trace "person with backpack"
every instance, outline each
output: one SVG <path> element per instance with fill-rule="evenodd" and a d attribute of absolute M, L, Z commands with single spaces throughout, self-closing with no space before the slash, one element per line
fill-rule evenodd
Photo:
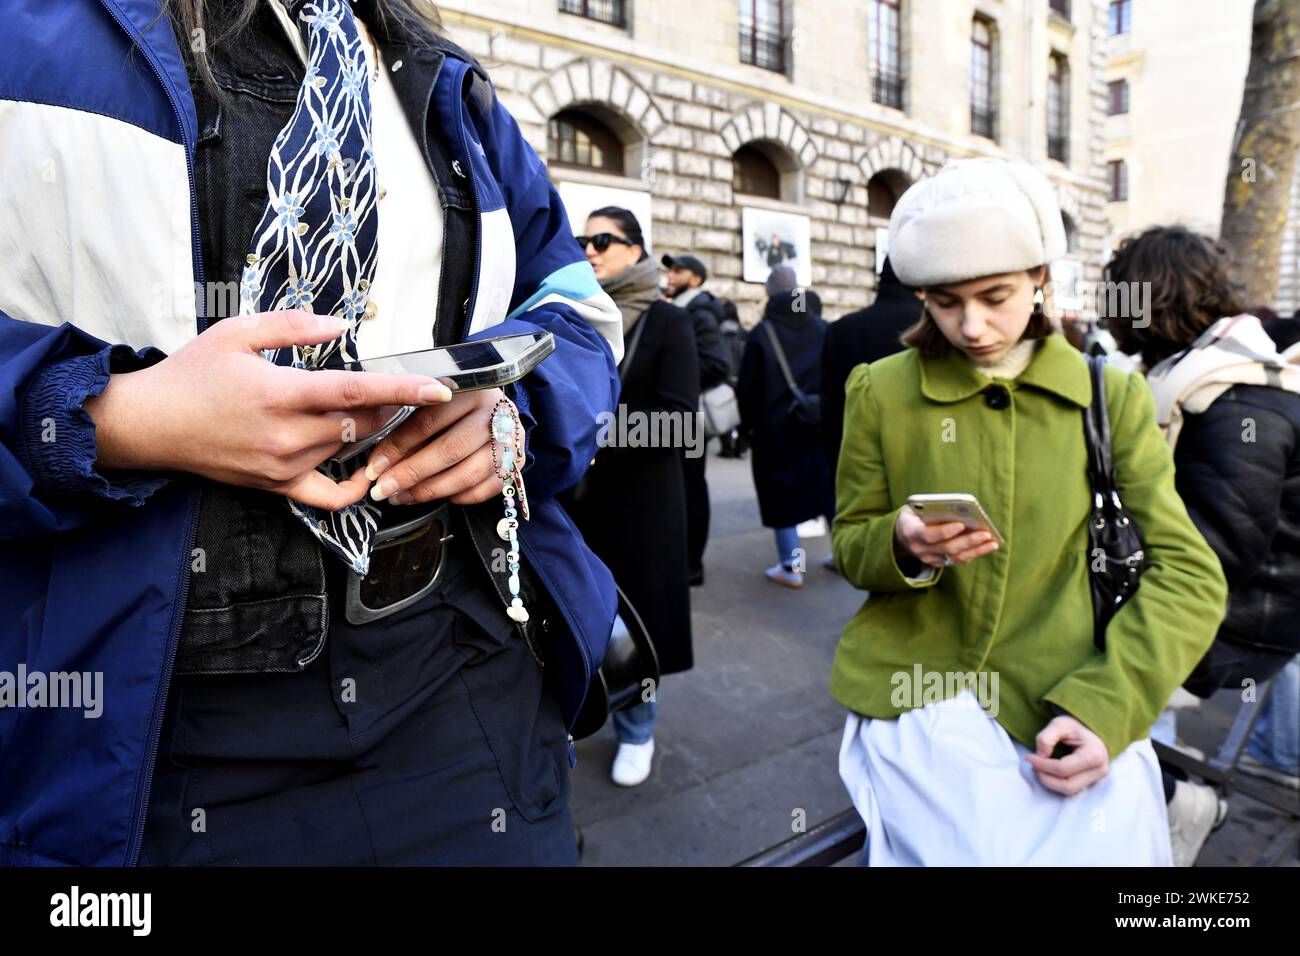
<path fill-rule="evenodd" d="M 747 334 L 740 321 L 737 306 L 731 299 L 722 299 L 723 318 L 720 324 L 720 331 L 729 362 L 729 373 L 728 380 L 734 389 L 737 382 Z M 734 426 L 720 436 L 719 458 L 743 458 L 744 446 L 739 427 Z"/>
<path fill-rule="evenodd" d="M 774 529 L 778 562 L 764 571 L 768 580 L 787 587 L 801 588 L 806 564 L 797 529 L 799 523 L 834 513 L 834 484 L 822 447 L 819 426 L 820 359 L 827 325 L 820 315 L 821 301 L 815 292 L 799 287 L 792 267 L 776 266 L 764 284 L 769 297 L 762 319 L 748 335 L 737 385 L 742 427 L 753 448 L 752 471 L 763 526 Z"/>
<path fill-rule="evenodd" d="M 1217 556 L 1229 586 L 1229 609 L 1214 641 L 1183 686 L 1203 699 L 1221 688 L 1241 689 L 1247 679 L 1261 685 L 1279 673 L 1300 650 L 1300 425 L 1300 368 L 1281 357 L 1261 318 L 1244 310 L 1230 279 L 1226 253 L 1218 244 L 1181 226 L 1153 227 L 1123 241 L 1105 267 L 1106 280 L 1128 288 L 1146 284 L 1154 293 L 1143 315 L 1102 314 L 1121 352 L 1137 357 L 1154 396 L 1157 418 L 1173 453 L 1178 491 L 1192 519 Z M 1175 861 L 1190 867 L 1212 829 L 1223 821 L 1228 806 L 1212 787 L 1164 773 Z M 1300 711 L 1270 714 L 1271 718 L 1300 726 Z"/>
<path fill-rule="evenodd" d="M 1021 161 L 975 159 L 953 161 L 903 194 L 890 217 L 890 258 L 901 281 L 924 292 L 923 316 L 904 338 L 907 350 L 855 369 L 849 376 L 832 539 L 836 565 L 847 581 L 870 594 L 841 635 L 830 678 L 831 695 L 848 709 L 839 757 L 840 775 L 868 830 L 862 862 L 871 865 L 1170 865 L 1171 853 L 1160 771 L 1148 734 L 1158 714 L 1210 645 L 1224 610 L 1227 590 L 1221 568 L 1177 495 L 1172 458 L 1155 421 L 1153 398 L 1142 377 L 1092 364 L 1053 329 L 1045 290 L 1050 262 L 1066 252 L 1064 223 L 1051 186 L 1039 170 Z M 923 520 L 910 503 L 915 495 L 974 496 L 961 520 Z M 1108 450 L 1119 493 L 1097 500 L 1088 462 Z M 1137 589 L 1115 610 L 1108 560 L 1135 571 Z M 1110 530 L 1137 528 L 1146 564 L 1128 539 L 1093 541 L 1095 522 Z M 1099 418 L 1105 408 L 1110 441 L 1084 429 Z"/>
<path fill-rule="evenodd" d="M 728 355 L 720 334 L 720 324 L 724 317 L 722 302 L 702 287 L 709 276 L 702 260 L 690 255 L 664 256 L 660 259 L 667 272 L 666 298 L 691 316 L 697 346 L 700 394 L 728 382 L 730 367 Z M 697 587 L 704 583 L 703 557 L 707 546 L 710 521 L 710 505 L 706 469 L 708 436 L 698 454 L 683 454 L 688 533 L 688 567 L 690 584 Z"/>

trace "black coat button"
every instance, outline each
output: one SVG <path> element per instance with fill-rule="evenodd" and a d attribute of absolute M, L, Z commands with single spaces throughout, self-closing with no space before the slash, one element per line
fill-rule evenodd
<path fill-rule="evenodd" d="M 987 407 L 996 410 L 1002 410 L 1008 407 L 1010 403 L 1010 399 L 1008 391 L 1004 387 L 998 386 L 990 386 L 983 391 Z"/>

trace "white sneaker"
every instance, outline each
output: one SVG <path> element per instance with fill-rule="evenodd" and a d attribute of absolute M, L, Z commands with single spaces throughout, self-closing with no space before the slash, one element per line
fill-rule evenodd
<path fill-rule="evenodd" d="M 1240 771 L 1252 776 L 1268 780 L 1273 783 L 1296 790 L 1300 790 L 1300 775 L 1290 774 L 1256 759 L 1247 754 L 1243 754 L 1239 759 L 1237 766 Z"/>
<path fill-rule="evenodd" d="M 1174 796 L 1167 806 L 1173 860 L 1174 866 L 1189 867 L 1193 865 L 1210 833 L 1222 824 L 1227 814 L 1228 804 L 1213 787 L 1176 780 Z"/>
<path fill-rule="evenodd" d="M 650 774 L 654 749 L 654 741 L 652 739 L 644 744 L 632 744 L 620 743 L 612 768 L 611 777 L 615 784 L 626 787 L 636 786 L 644 782 Z"/>

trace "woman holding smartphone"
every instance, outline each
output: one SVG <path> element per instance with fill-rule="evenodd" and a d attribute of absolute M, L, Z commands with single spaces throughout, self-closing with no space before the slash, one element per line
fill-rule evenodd
<path fill-rule="evenodd" d="M 1094 645 L 1086 522 L 1091 510 L 1082 412 L 1092 400 L 1087 362 L 1054 329 L 1043 308 L 1048 263 L 1066 251 L 1062 219 L 1048 182 L 1026 163 L 981 159 L 953 162 L 903 195 L 891 218 L 891 260 L 901 281 L 925 292 L 923 317 L 904 339 L 907 351 L 855 369 L 848 380 L 843 448 L 838 469 L 833 555 L 845 578 L 872 594 L 842 633 L 830 691 L 849 711 L 840 756 L 840 773 L 869 830 L 863 862 L 872 865 L 984 864 L 1169 865 L 1170 853 L 1161 778 L 1147 733 L 1171 693 L 1204 654 L 1224 613 L 1225 584 L 1218 562 L 1190 521 L 1174 487 L 1172 460 L 1155 423 L 1151 396 L 1141 378 L 1107 368 L 1106 381 L 1114 457 L 1122 499 L 1141 530 L 1149 564 L 1136 593 L 1109 622 L 1104 653 Z M 973 494 L 1005 541 L 958 523 L 926 524 L 905 503 L 916 494 Z"/>
<path fill-rule="evenodd" d="M 552 497 L 578 480 L 595 449 L 596 417 L 616 400 L 619 316 L 564 226 L 565 213 L 542 165 L 474 60 L 441 36 L 434 13 L 416 0 L 91 0 L 35 5 L 12 0 L 2 5 L 13 53 L 0 61 L 0 138 L 8 148 L 0 181 L 0 670 L 102 674 L 106 700 L 96 721 L 73 709 L 0 710 L 0 862 L 23 864 L 572 864 L 577 857 L 568 805 L 573 724 L 614 619 L 614 584 Z M 551 331 L 557 349 L 521 382 L 453 396 L 430 378 L 362 372 L 366 358 L 480 338 Z M 420 407 L 347 474 L 324 464 L 407 404 Z"/>

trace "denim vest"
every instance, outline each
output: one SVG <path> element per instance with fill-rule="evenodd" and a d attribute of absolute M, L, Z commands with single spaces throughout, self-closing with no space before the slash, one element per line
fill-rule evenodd
<path fill-rule="evenodd" d="M 326 562 L 332 559 L 289 511 L 280 495 L 203 481 L 194 566 L 175 667 L 177 674 L 300 671 L 323 650 L 330 619 Z M 209 290 L 236 288 L 252 234 L 267 202 L 266 169 L 272 142 L 292 115 L 304 68 L 281 25 L 263 4 L 244 33 L 211 49 L 209 61 L 220 95 L 212 94 L 197 77 L 188 38 L 178 33 L 198 110 L 199 130 L 194 173 L 201 228 L 201 252 Z M 409 23 L 366 15 L 369 4 L 357 3 L 357 12 L 370 24 L 400 102 L 426 156 L 444 215 L 444 250 L 437 308 L 428 315 L 438 347 L 460 341 L 470 293 L 477 224 L 472 186 L 460 169 L 454 169 L 430 104 L 439 69 L 448 52 L 470 59 L 450 44 Z M 464 509 L 473 542 L 485 562 L 485 584 L 506 600 L 501 584 L 487 570 L 496 541 L 493 502 Z M 238 295 L 212 295 L 204 296 L 208 324 L 238 312 Z M 535 650 L 544 630 L 548 638 L 556 615 L 543 613 L 534 625 L 521 629 Z M 224 23 L 207 23 L 208 36 L 220 36 Z M 524 594 L 540 600 L 539 589 L 528 580 Z"/>

